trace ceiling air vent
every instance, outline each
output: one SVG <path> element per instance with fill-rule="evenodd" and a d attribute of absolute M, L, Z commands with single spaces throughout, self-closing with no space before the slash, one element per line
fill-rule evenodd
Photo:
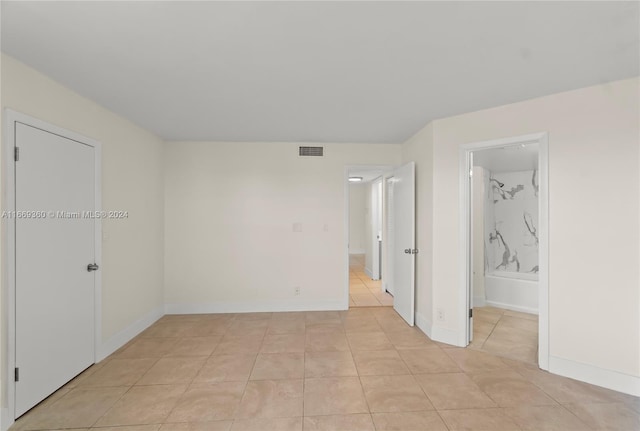
<path fill-rule="evenodd" d="M 323 147 L 299 146 L 299 156 L 311 156 L 322 157 L 323 155 Z"/>

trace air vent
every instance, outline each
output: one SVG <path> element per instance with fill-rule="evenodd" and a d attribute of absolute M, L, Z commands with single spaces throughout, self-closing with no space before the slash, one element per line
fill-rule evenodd
<path fill-rule="evenodd" d="M 299 156 L 303 156 L 322 157 L 323 155 L 323 147 L 300 146 L 299 149 Z"/>

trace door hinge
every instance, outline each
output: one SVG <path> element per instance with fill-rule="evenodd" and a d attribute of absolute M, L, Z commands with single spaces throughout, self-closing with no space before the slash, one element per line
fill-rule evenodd
<path fill-rule="evenodd" d="M 472 318 L 473 316 L 473 309 L 469 309 L 469 318 Z"/>
<path fill-rule="evenodd" d="M 14 159 L 15 161 L 19 161 L 19 156 L 20 152 L 19 147 L 16 146 L 14 149 Z"/>
<path fill-rule="evenodd" d="M 14 370 L 14 380 L 15 382 L 19 382 L 19 369 L 17 366 Z"/>
<path fill-rule="evenodd" d="M 469 171 L 469 177 L 473 177 L 473 171 L 471 168 Z"/>

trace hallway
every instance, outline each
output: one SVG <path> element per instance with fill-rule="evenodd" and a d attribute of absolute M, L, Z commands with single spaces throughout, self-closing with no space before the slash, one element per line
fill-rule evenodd
<path fill-rule="evenodd" d="M 378 306 L 393 306 L 393 296 L 386 292 L 381 292 L 381 280 L 372 280 L 365 272 L 365 254 L 350 254 L 349 259 L 349 307 L 355 307 Z"/>

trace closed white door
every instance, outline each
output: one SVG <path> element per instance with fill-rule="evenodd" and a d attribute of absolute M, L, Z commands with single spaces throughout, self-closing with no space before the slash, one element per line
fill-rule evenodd
<path fill-rule="evenodd" d="M 15 143 L 19 150 L 19 156 L 15 164 L 15 232 L 16 256 L 15 317 L 16 341 L 15 362 L 18 373 L 15 388 L 15 417 L 20 416 L 92 364 L 94 360 L 94 304 L 95 272 L 88 270 L 88 265 L 95 262 L 95 220 L 83 216 L 82 212 L 95 210 L 95 148 L 91 146 L 27 125 L 15 122 Z"/>
<path fill-rule="evenodd" d="M 394 170 L 393 175 L 393 201 L 392 206 L 393 216 L 393 254 L 391 258 L 393 262 L 393 274 L 394 308 L 409 325 L 414 326 L 415 300 L 415 255 L 417 251 L 415 247 L 415 164 L 411 162 Z"/>

